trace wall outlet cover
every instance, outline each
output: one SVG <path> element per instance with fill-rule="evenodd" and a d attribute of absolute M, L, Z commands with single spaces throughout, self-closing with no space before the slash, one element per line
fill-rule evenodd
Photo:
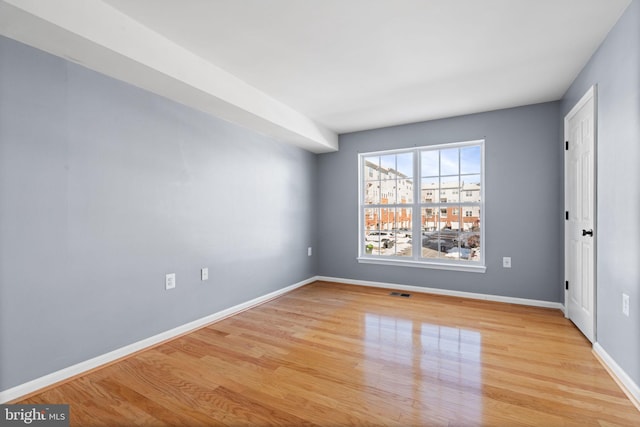
<path fill-rule="evenodd" d="M 208 268 L 202 268 L 201 271 L 201 280 L 203 281 L 208 280 Z"/>
<path fill-rule="evenodd" d="M 503 257 L 503 268 L 511 268 L 511 257 Z"/>
<path fill-rule="evenodd" d="M 176 274 L 174 273 L 169 273 L 171 274 L 166 274 L 165 281 L 165 289 L 167 290 L 174 289 L 176 285 Z"/>

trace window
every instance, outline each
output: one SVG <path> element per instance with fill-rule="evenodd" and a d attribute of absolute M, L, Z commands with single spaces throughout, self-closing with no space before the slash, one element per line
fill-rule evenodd
<path fill-rule="evenodd" d="M 460 270 L 484 271 L 483 186 L 483 163 L 484 140 L 371 153 L 359 154 L 360 177 L 359 226 L 359 262 Z M 433 194 L 449 197 L 436 197 L 434 202 Z"/>

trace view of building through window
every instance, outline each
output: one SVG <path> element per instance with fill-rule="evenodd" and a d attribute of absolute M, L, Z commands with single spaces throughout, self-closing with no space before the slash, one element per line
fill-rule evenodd
<path fill-rule="evenodd" d="M 426 262 L 434 261 L 481 262 L 482 184 L 482 157 L 483 141 L 468 142 L 389 152 L 362 154 L 360 158 L 362 171 L 360 208 L 361 216 L 361 255 L 365 257 L 380 257 L 412 260 Z"/>

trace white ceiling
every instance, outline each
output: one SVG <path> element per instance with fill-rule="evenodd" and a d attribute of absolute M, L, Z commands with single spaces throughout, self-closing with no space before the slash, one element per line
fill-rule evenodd
<path fill-rule="evenodd" d="M 1 0 L 0 33 L 93 68 L 267 134 L 281 137 L 317 153 L 337 149 L 335 134 L 558 100 L 632 0 L 123 0 L 60 0 L 51 3 L 34 0 Z M 214 101 L 232 105 L 234 111 L 221 113 L 213 107 Z M 62 28 L 58 43 L 49 39 Z M 16 29 L 18 21 L 30 31 Z M 233 100 L 241 92 L 247 97 Z M 153 75 L 142 68 L 159 71 Z"/>

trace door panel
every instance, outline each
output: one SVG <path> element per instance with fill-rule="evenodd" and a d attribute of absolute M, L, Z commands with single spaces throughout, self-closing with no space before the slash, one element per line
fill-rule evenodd
<path fill-rule="evenodd" d="M 595 339 L 595 222 L 595 184 L 596 180 L 595 169 L 595 88 L 592 87 L 565 118 L 565 135 L 569 149 L 565 151 L 565 208 L 569 213 L 568 219 L 565 223 L 565 275 L 570 287 L 565 296 L 567 315 L 592 343 Z M 593 236 L 587 233 L 593 230 Z"/>

